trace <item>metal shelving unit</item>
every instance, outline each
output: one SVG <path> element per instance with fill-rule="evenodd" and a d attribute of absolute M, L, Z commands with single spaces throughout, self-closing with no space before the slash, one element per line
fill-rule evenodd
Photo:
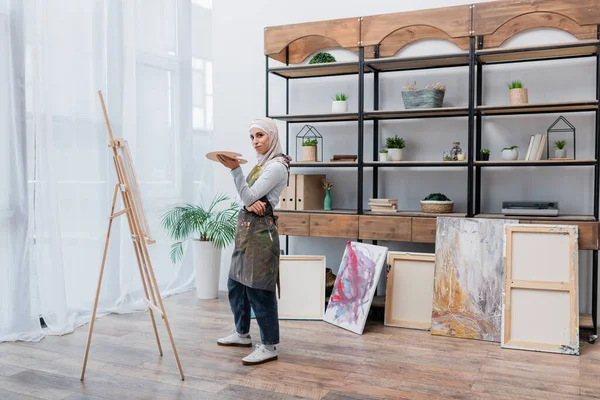
<path fill-rule="evenodd" d="M 469 50 L 463 53 L 434 56 L 383 59 L 379 57 L 379 45 L 375 46 L 372 59 L 365 60 L 365 48 L 358 47 L 358 61 L 313 65 L 289 66 L 289 57 L 286 49 L 286 66 L 269 68 L 269 55 L 266 56 L 266 116 L 286 122 L 286 154 L 290 153 L 290 124 L 314 122 L 341 122 L 357 124 L 357 162 L 344 162 L 292 163 L 292 168 L 357 168 L 357 204 L 354 210 L 309 211 L 313 213 L 349 214 L 354 215 L 415 216 L 417 212 L 400 212 L 393 214 L 375 213 L 363 210 L 364 168 L 373 169 L 373 197 L 379 197 L 378 172 L 380 168 L 465 168 L 467 175 L 467 209 L 465 213 L 452 214 L 464 217 L 503 218 L 501 214 L 481 214 L 482 169 L 490 167 L 502 168 L 541 167 L 594 167 L 594 208 L 593 215 L 573 216 L 569 219 L 560 218 L 556 221 L 580 221 L 599 222 L 600 203 L 599 192 L 600 168 L 600 34 L 596 40 L 585 40 L 573 43 L 513 48 L 484 49 L 482 36 L 470 37 Z M 596 116 L 595 139 L 595 159 L 570 160 L 504 161 L 500 160 L 480 161 L 478 157 L 482 141 L 482 119 L 487 116 L 513 116 L 550 113 L 594 112 Z M 483 105 L 483 69 L 485 65 L 557 60 L 578 58 L 594 56 L 596 63 L 596 99 L 572 102 L 513 105 Z M 389 120 L 437 118 L 466 117 L 468 131 L 467 158 L 464 162 L 428 161 L 381 162 L 364 160 L 365 120 L 373 123 L 373 161 L 378 159 L 380 121 Z M 468 105 L 464 107 L 453 107 L 434 109 L 380 110 L 380 73 L 443 68 L 466 67 L 469 76 Z M 356 113 L 289 115 L 289 100 L 290 80 L 320 78 L 346 75 L 355 76 L 358 82 L 358 109 Z M 582 316 L 581 330 L 591 330 L 590 343 L 594 343 L 597 337 L 598 265 L 598 250 L 591 250 L 593 255 L 592 264 L 592 316 Z M 269 80 L 271 74 L 286 80 L 286 115 L 269 115 Z M 373 74 L 374 95 L 373 110 L 366 112 L 364 101 L 364 74 Z M 289 236 L 286 236 L 286 249 L 289 248 Z"/>

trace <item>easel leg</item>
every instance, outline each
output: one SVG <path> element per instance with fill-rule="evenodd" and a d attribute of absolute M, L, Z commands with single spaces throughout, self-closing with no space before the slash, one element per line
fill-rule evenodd
<path fill-rule="evenodd" d="M 83 382 L 86 369 L 86 366 L 89 353 L 94 325 L 96 317 L 97 309 L 101 287 L 107 254 L 114 213 L 119 185 L 117 183 L 114 190 L 109 221 L 101 266 L 100 271 L 95 299 L 90 324 L 83 364 L 80 379 Z"/>

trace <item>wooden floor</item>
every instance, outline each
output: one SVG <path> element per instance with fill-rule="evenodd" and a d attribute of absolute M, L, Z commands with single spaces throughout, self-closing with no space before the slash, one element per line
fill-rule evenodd
<path fill-rule="evenodd" d="M 80 382 L 79 377 L 88 326 L 82 327 L 72 334 L 60 337 L 49 337 L 38 343 L 0 343 L 0 399 L 108 399 L 127 400 L 150 399 L 296 399 L 301 398 L 330 400 L 347 399 L 559 399 L 600 398 L 600 344 L 590 345 L 582 339 L 582 353 L 580 357 L 500 349 L 499 344 L 433 336 L 428 332 L 385 327 L 378 321 L 369 322 L 363 335 L 359 336 L 323 322 L 281 321 L 282 340 L 279 360 L 259 366 L 247 367 L 240 363 L 250 349 L 218 347 L 215 339 L 228 332 L 233 324 L 225 294 L 217 301 L 197 301 L 194 291 L 165 299 L 186 378 L 185 382 L 180 381 L 167 336 L 161 321 L 161 335 L 165 356 L 161 359 L 158 355 L 148 313 L 104 317 L 97 321 L 85 382 Z M 252 332 L 254 340 L 260 338 L 254 320 Z"/>

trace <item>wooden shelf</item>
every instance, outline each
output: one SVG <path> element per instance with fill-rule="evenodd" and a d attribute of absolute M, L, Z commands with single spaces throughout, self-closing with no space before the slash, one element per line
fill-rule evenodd
<path fill-rule="evenodd" d="M 477 218 L 506 219 L 527 220 L 541 220 L 548 221 L 546 220 L 567 221 L 590 222 L 594 222 L 595 220 L 593 215 L 560 215 L 555 217 L 549 216 L 526 216 L 524 215 L 520 216 L 516 216 L 501 214 L 478 214 L 474 216 Z"/>
<path fill-rule="evenodd" d="M 588 314 L 580 313 L 579 316 L 579 326 L 583 328 L 589 328 L 587 329 L 593 328 L 593 319 L 592 314 Z"/>
<path fill-rule="evenodd" d="M 466 217 L 466 213 L 425 213 L 418 211 L 398 211 L 394 213 L 386 213 L 369 211 L 365 211 L 364 215 L 392 216 L 403 217 L 426 217 L 435 218 L 439 216 L 454 217 Z"/>
<path fill-rule="evenodd" d="M 389 119 L 400 119 L 423 118 L 456 117 L 464 117 L 468 116 L 468 107 L 443 107 L 441 108 L 408 109 L 402 110 L 388 110 L 366 111 L 364 112 L 365 119 L 376 119 L 380 120 Z"/>
<path fill-rule="evenodd" d="M 322 114 L 284 115 L 274 116 L 270 116 L 270 118 L 278 120 L 300 123 L 303 122 L 328 122 L 351 121 L 358 121 L 358 113 L 345 113 L 339 114 L 327 113 Z"/>
<path fill-rule="evenodd" d="M 600 42 L 596 40 L 586 40 L 572 43 L 527 47 L 500 48 L 486 49 L 477 51 L 476 54 L 481 62 L 487 64 L 521 61 L 546 60 L 551 59 L 569 58 L 591 56 L 595 55 Z"/>
<path fill-rule="evenodd" d="M 295 79 L 298 78 L 307 78 L 345 75 L 358 74 L 359 71 L 358 62 L 332 62 L 334 63 L 313 64 L 295 65 L 269 68 L 269 72 L 282 77 Z M 370 72 L 370 69 L 364 68 L 364 72 Z"/>
<path fill-rule="evenodd" d="M 365 62 L 366 66 L 378 72 L 387 72 L 411 70 L 421 69 L 450 67 L 467 66 L 469 65 L 469 53 L 457 53 L 459 54 L 454 54 L 431 56 L 404 58 L 390 58 L 370 60 Z"/>
<path fill-rule="evenodd" d="M 484 115 L 511 115 L 516 114 L 539 113 L 575 112 L 594 111 L 598 109 L 598 101 L 594 100 L 589 100 L 587 101 L 580 101 L 560 103 L 537 103 L 521 105 L 483 105 L 477 107 L 477 111 Z"/>
<path fill-rule="evenodd" d="M 575 160 L 571 159 L 567 160 L 559 159 L 551 159 L 549 160 L 501 160 L 479 161 L 475 161 L 475 166 L 488 167 L 502 167 L 513 166 L 517 167 L 522 166 L 526 167 L 541 166 L 593 166 L 597 161 L 592 159 L 586 160 Z"/>
<path fill-rule="evenodd" d="M 364 165 L 366 167 L 378 167 L 382 168 L 389 167 L 451 167 L 465 167 L 469 164 L 465 161 L 388 161 L 384 162 L 380 161 L 375 161 L 373 162 L 365 162 Z"/>
<path fill-rule="evenodd" d="M 290 165 L 291 167 L 300 168 L 317 168 L 322 167 L 322 168 L 345 167 L 357 167 L 358 163 L 356 162 L 291 162 Z"/>
<path fill-rule="evenodd" d="M 344 209 L 324 210 L 323 209 L 317 210 L 291 210 L 275 209 L 274 212 L 287 213 L 295 213 L 318 214 L 331 214 L 354 215 L 358 215 L 357 210 L 348 209 Z"/>

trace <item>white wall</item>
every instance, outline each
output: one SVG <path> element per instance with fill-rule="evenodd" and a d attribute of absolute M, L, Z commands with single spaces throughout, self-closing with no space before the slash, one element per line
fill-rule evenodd
<path fill-rule="evenodd" d="M 479 2 L 475 1 L 422 0 L 418 2 L 381 1 L 367 2 L 330 0 L 326 8 L 321 1 L 309 0 L 293 3 L 269 0 L 240 1 L 220 0 L 214 4 L 213 19 L 215 149 L 238 151 L 251 161 L 245 169 L 251 168 L 254 156 L 248 137 L 248 124 L 251 119 L 265 114 L 265 82 L 264 27 L 269 26 L 440 7 Z M 502 200 L 550 200 L 560 202 L 560 212 L 567 214 L 593 214 L 593 167 L 487 168 L 483 174 L 482 211 L 499 213 Z M 520 78 L 529 89 L 530 102 L 595 99 L 594 61 L 587 59 L 484 67 L 484 104 L 508 104 L 507 83 Z M 400 209 L 419 210 L 419 200 L 431 192 L 443 192 L 455 201 L 457 211 L 466 211 L 467 169 L 447 168 L 380 169 L 380 197 L 398 198 Z M 446 119 L 391 121 L 382 123 L 381 144 L 390 135 L 398 134 L 406 140 L 405 158 L 417 160 L 437 160 L 459 140 L 464 152 L 467 148 L 467 118 Z M 468 75 L 466 67 L 381 74 L 381 109 L 403 109 L 400 91 L 404 84 L 415 81 L 420 87 L 439 81 L 447 86 L 445 106 L 467 106 Z M 332 93 L 349 93 L 349 111 L 357 111 L 357 77 L 324 78 L 290 81 L 290 113 L 317 113 L 330 111 Z M 483 126 L 483 145 L 492 151 L 491 159 L 500 158 L 500 149 L 514 144 L 520 146 L 521 158 L 527 150 L 529 135 L 546 131 L 559 114 L 512 117 L 486 117 Z M 314 124 L 324 137 L 324 157 L 327 161 L 332 154 L 357 154 L 357 123 L 346 123 Z M 307 169 L 294 172 L 323 173 L 336 184 L 332 192 L 334 208 L 356 208 L 356 171 L 351 169 Z M 337 271 L 346 240 L 290 237 L 290 254 L 323 254 L 327 256 L 327 265 Z M 594 114 L 564 114 L 577 127 L 577 158 L 593 159 Z M 521 33 L 504 45 L 511 46 L 573 40 L 569 34 L 552 30 Z M 461 51 L 451 43 L 442 41 L 423 41 L 404 48 L 397 57 Z M 270 114 L 285 114 L 285 87 L 283 78 L 270 76 Z M 581 307 L 584 312 L 589 308 L 589 303 L 591 253 L 583 251 L 580 256 Z M 215 188 L 220 191 L 236 194 L 229 172 L 215 167 Z M 394 250 L 434 252 L 433 245 L 408 243 L 380 243 Z M 372 153 L 372 123 L 365 122 L 365 159 L 369 160 Z M 372 108 L 372 76 L 365 77 L 366 109 Z M 365 172 L 364 205 L 371 195 L 372 175 L 368 168 Z M 335 49 L 332 53 L 339 60 L 356 60 L 356 54 Z M 223 256 L 221 287 L 224 291 L 230 252 Z M 290 127 L 291 141 L 303 124 Z M 290 156 L 295 157 L 294 141 L 290 143 Z M 280 124 L 280 133 L 285 133 L 285 124 Z"/>

